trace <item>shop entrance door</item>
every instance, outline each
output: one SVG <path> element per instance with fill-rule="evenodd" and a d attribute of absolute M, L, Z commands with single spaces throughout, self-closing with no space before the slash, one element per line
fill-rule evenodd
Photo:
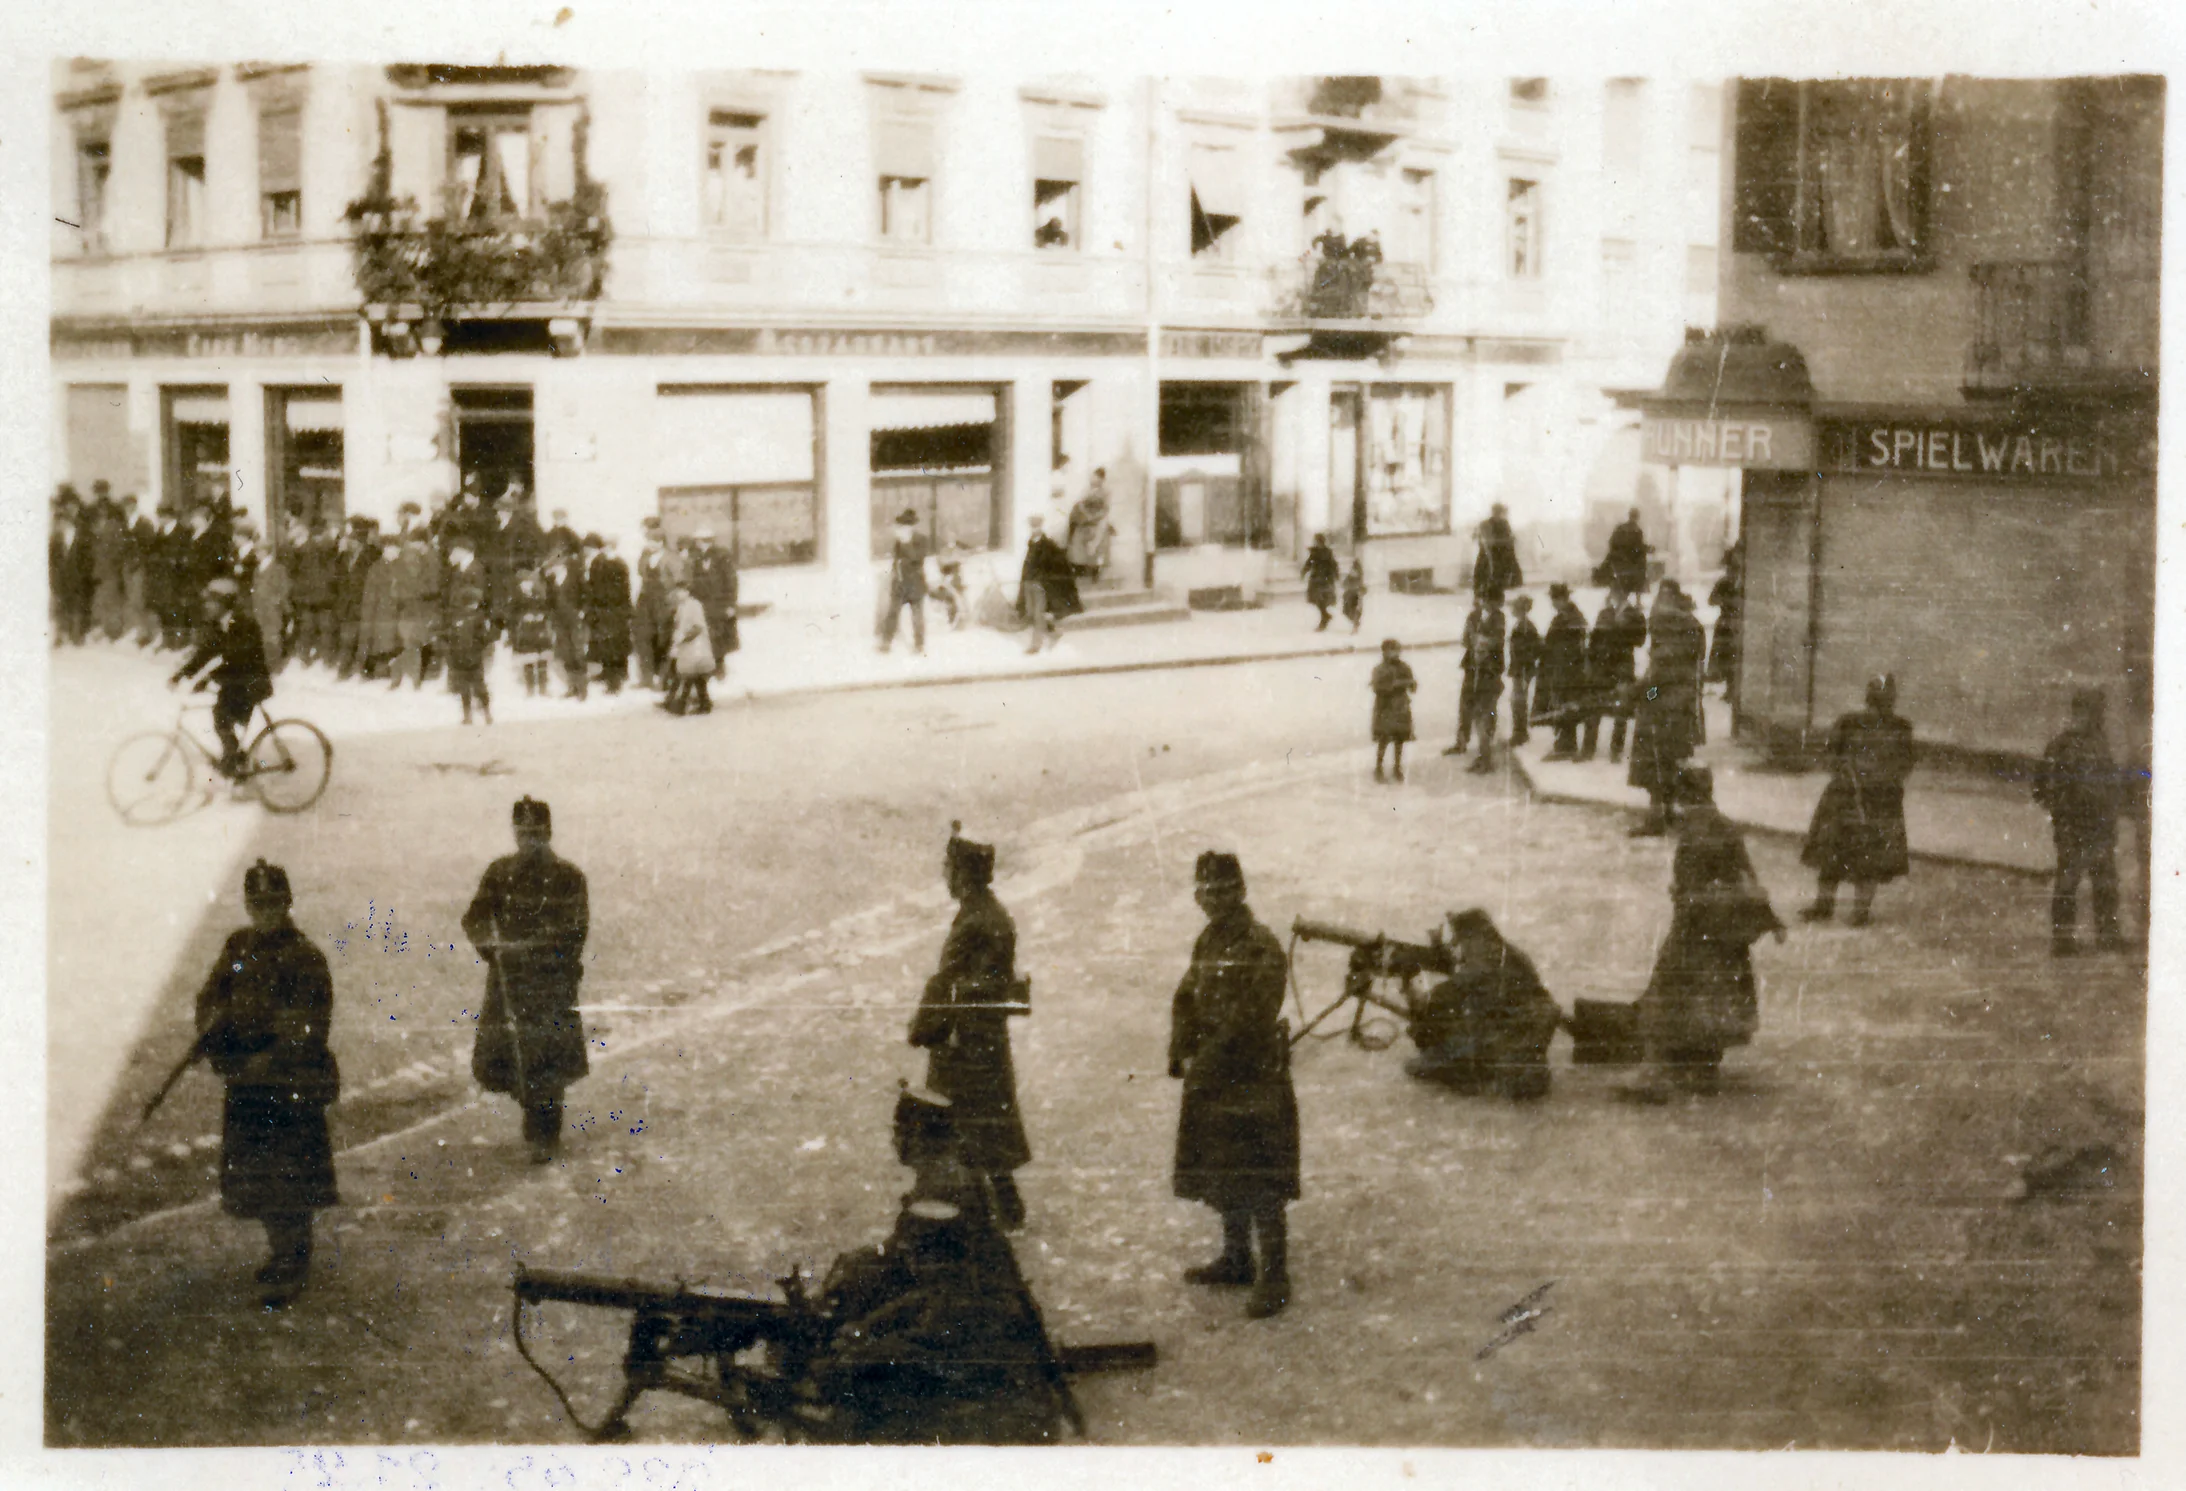
<path fill-rule="evenodd" d="M 531 388 L 471 388 L 458 388 L 452 391 L 457 437 L 457 462 L 461 479 L 468 485 L 474 476 L 484 499 L 491 503 L 514 481 L 521 483 L 527 509 L 535 506 L 533 396 Z"/>

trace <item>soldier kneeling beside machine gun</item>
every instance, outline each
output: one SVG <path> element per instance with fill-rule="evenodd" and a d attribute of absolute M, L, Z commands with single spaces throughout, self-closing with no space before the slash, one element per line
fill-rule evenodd
<path fill-rule="evenodd" d="M 1545 1097 L 1550 1089 L 1547 1047 L 1565 1017 L 1543 986 L 1530 960 L 1502 937 L 1486 913 L 1476 909 L 1448 915 L 1448 941 L 1437 928 L 1422 945 L 1301 918 L 1293 923 L 1294 940 L 1336 943 L 1353 948 L 1341 996 L 1300 1028 L 1294 1044 L 1349 1002 L 1355 1007 L 1349 1033 L 1354 1041 L 1375 1050 L 1387 1045 L 1394 1034 L 1378 1034 L 1366 1008 L 1373 1005 L 1403 1018 L 1419 1054 L 1405 1063 L 1409 1075 L 1446 1084 L 1460 1092 L 1522 1100 Z M 1440 981 L 1422 995 L 1414 983 L 1425 975 L 1441 975 Z M 1383 979 L 1399 984 L 1402 997 L 1393 999 L 1380 991 Z"/>
<path fill-rule="evenodd" d="M 1084 1423 L 1067 1381 L 1069 1374 L 1154 1366 L 1153 1342 L 1057 1349 L 977 1177 L 960 1164 L 947 1099 L 905 1089 L 894 1114 L 897 1154 L 917 1179 L 886 1242 L 839 1256 L 814 1300 L 797 1273 L 781 1281 L 782 1302 L 517 1267 L 517 1347 L 591 1441 L 625 1438 L 628 1412 L 648 1389 L 677 1392 L 724 1408 L 741 1438 L 846 1444 L 992 1444 L 1053 1442 L 1064 1420 L 1083 1437 Z M 621 1396 L 599 1427 L 585 1425 L 558 1384 L 533 1360 L 522 1333 L 523 1307 L 553 1301 L 633 1311 Z M 704 1377 L 671 1370 L 682 1359 L 698 1359 L 711 1369 Z"/>

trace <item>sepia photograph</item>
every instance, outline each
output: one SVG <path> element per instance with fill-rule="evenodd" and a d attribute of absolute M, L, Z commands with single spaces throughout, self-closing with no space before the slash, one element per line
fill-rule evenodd
<path fill-rule="evenodd" d="M 1758 51 L 1467 49 L 1456 27 L 1361 39 L 1303 9 L 1287 50 L 1034 45 L 1038 20 L 962 3 L 908 44 L 739 45 L 733 7 L 691 36 L 540 7 L 497 46 L 453 19 L 314 48 L 311 26 L 104 25 L 17 68 L 38 138 L 14 312 L 31 341 L 6 531 L 23 564 L 22 688 L 43 743 L 12 748 L 35 836 L 23 915 L 44 945 L 10 990 L 38 1010 L 43 1237 L 16 1329 L 41 1475 L 147 1485 L 107 1451 L 255 1450 L 207 1485 L 470 1485 L 771 1484 L 935 1460 L 759 1459 L 789 1446 L 1223 1450 L 1272 1477 L 1291 1451 L 1846 1452 L 2139 1463 L 2161 1426 L 2143 1362 L 2177 1337 L 2147 1301 L 2159 702 L 2158 428 L 2169 53 L 2153 44 L 1974 68 Z M 1669 1484 L 1684 1460 L 1579 1457 L 1555 1484 Z M 27 566 L 38 504 L 48 552 L 43 613 Z"/>

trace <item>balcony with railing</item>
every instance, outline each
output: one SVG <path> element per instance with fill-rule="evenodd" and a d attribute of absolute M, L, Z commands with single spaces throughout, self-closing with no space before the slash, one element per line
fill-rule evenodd
<path fill-rule="evenodd" d="M 2153 274 L 2092 273 L 2083 260 L 1984 262 L 1972 266 L 1976 329 L 1965 368 L 1964 387 L 1969 395 L 2004 395 L 2027 392 L 2112 392 L 2154 386 L 2156 371 L 2156 283 Z"/>
<path fill-rule="evenodd" d="M 1348 242 L 1332 232 L 1321 237 L 1297 265 L 1280 270 L 1273 319 L 1353 331 L 1406 331 L 1433 311 L 1433 300 L 1425 265 L 1384 261 L 1378 240 L 1372 235 Z"/>

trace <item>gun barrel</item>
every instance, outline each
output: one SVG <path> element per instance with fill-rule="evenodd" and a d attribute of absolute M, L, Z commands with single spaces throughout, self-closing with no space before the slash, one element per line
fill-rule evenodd
<path fill-rule="evenodd" d="M 1324 922 L 1300 917 L 1294 920 L 1293 935 L 1302 940 L 1336 943 L 1357 948 L 1371 947 L 1381 940 L 1380 935 L 1362 932 L 1331 922 Z"/>
<path fill-rule="evenodd" d="M 514 1292 L 521 1303 L 559 1302 L 630 1311 L 667 1309 L 696 1314 L 753 1314 L 782 1311 L 786 1307 L 776 1302 L 739 1296 L 694 1293 L 678 1287 L 557 1270 L 532 1270 L 519 1265 L 514 1280 Z"/>

